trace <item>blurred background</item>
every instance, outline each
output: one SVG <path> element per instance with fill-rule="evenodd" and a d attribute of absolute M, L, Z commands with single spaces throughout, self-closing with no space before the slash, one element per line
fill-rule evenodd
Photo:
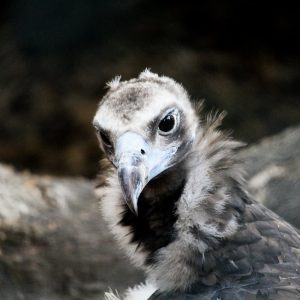
<path fill-rule="evenodd" d="M 143 279 L 143 275 L 132 267 L 115 244 L 100 215 L 94 192 L 94 179 L 98 171 L 98 161 L 101 156 L 91 123 L 99 101 L 105 92 L 104 84 L 117 74 L 124 79 L 135 77 L 148 66 L 155 72 L 173 77 L 185 86 L 194 100 L 206 99 L 206 110 L 217 109 L 229 112 L 223 127 L 233 129 L 235 137 L 254 145 L 243 152 L 241 158 L 247 165 L 249 187 L 256 198 L 299 228 L 300 162 L 300 126 L 257 144 L 261 138 L 278 133 L 288 127 L 300 125 L 300 75 L 299 10 L 293 2 L 241 1 L 218 1 L 82 0 L 2 0 L 0 6 L 0 300 L 99 300 L 108 287 L 121 291 Z M 28 170 L 32 172 L 17 172 L 1 163 L 6 163 L 19 170 Z M 269 176 L 267 180 L 259 181 L 261 174 Z"/>
<path fill-rule="evenodd" d="M 124 80 L 135 76 L 147 66 L 153 71 L 170 76 L 183 83 L 194 99 L 206 99 L 207 110 L 212 108 L 223 109 L 229 113 L 224 126 L 233 129 L 235 137 L 251 143 L 265 136 L 273 134 L 300 122 L 300 80 L 299 11 L 290 1 L 269 3 L 262 1 L 166 1 L 132 0 L 127 1 L 75 0 L 60 1 L 56 0 L 5 0 L 1 2 L 0 17 L 0 161 L 8 163 L 21 170 L 26 169 L 40 174 L 80 175 L 93 178 L 97 172 L 100 155 L 91 122 L 101 96 L 105 93 L 104 84 L 115 75 L 121 75 Z"/>

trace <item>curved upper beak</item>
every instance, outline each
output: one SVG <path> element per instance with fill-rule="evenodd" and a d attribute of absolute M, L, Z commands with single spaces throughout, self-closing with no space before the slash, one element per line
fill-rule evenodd
<path fill-rule="evenodd" d="M 121 186 L 126 203 L 133 213 L 138 214 L 138 200 L 141 193 L 149 181 L 156 176 L 168 168 L 172 157 L 176 152 L 177 147 L 170 147 L 166 149 L 160 149 L 152 147 L 142 136 L 134 132 L 129 131 L 120 136 L 117 141 L 114 164 L 117 168 L 119 181 Z"/>

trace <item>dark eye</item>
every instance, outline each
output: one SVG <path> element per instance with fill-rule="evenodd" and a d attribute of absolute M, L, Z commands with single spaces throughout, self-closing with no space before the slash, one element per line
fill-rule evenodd
<path fill-rule="evenodd" d="M 105 132 L 101 131 L 99 131 L 99 134 L 103 143 L 106 147 L 112 147 L 112 144 L 108 136 Z"/>
<path fill-rule="evenodd" d="M 174 128 L 175 124 L 175 119 L 173 115 L 171 114 L 169 114 L 161 120 L 158 127 L 162 134 L 163 133 L 167 133 L 171 131 Z"/>

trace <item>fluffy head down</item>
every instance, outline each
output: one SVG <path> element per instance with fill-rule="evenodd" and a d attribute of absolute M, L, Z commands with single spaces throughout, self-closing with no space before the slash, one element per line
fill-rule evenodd
<path fill-rule="evenodd" d="M 118 76 L 108 83 L 109 90 L 101 101 L 93 122 L 95 126 L 100 126 L 105 131 L 109 131 L 113 139 L 120 133 L 120 128 L 122 132 L 133 130 L 143 129 L 147 130 L 146 125 L 149 125 L 161 111 L 168 107 L 176 106 L 180 109 L 184 111 L 187 116 L 188 126 L 192 126 L 194 131 L 197 124 L 197 117 L 191 104 L 187 93 L 183 87 L 172 79 L 164 76 L 158 76 L 147 69 L 136 78 L 126 81 L 120 81 L 121 77 Z"/>

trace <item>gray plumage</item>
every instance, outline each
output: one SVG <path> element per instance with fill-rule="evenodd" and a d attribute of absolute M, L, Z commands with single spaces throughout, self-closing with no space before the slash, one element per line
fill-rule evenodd
<path fill-rule="evenodd" d="M 201 115 L 201 108 L 192 104 L 187 93 L 182 86 L 170 78 L 156 75 L 146 69 L 138 78 L 122 82 L 119 77 L 110 83 L 108 92 L 100 103 L 93 123 L 97 131 L 102 150 L 106 153 L 107 159 L 102 162 L 102 168 L 97 191 L 101 200 L 102 213 L 117 240 L 134 264 L 144 269 L 148 276 L 148 280 L 155 291 L 149 299 L 300 299 L 300 238 L 299 231 L 253 199 L 248 195 L 241 162 L 237 161 L 236 154 L 242 144 L 231 139 L 230 135 L 218 129 L 225 114 L 212 115 L 205 119 Z M 131 299 L 129 294 L 126 299 Z"/>

